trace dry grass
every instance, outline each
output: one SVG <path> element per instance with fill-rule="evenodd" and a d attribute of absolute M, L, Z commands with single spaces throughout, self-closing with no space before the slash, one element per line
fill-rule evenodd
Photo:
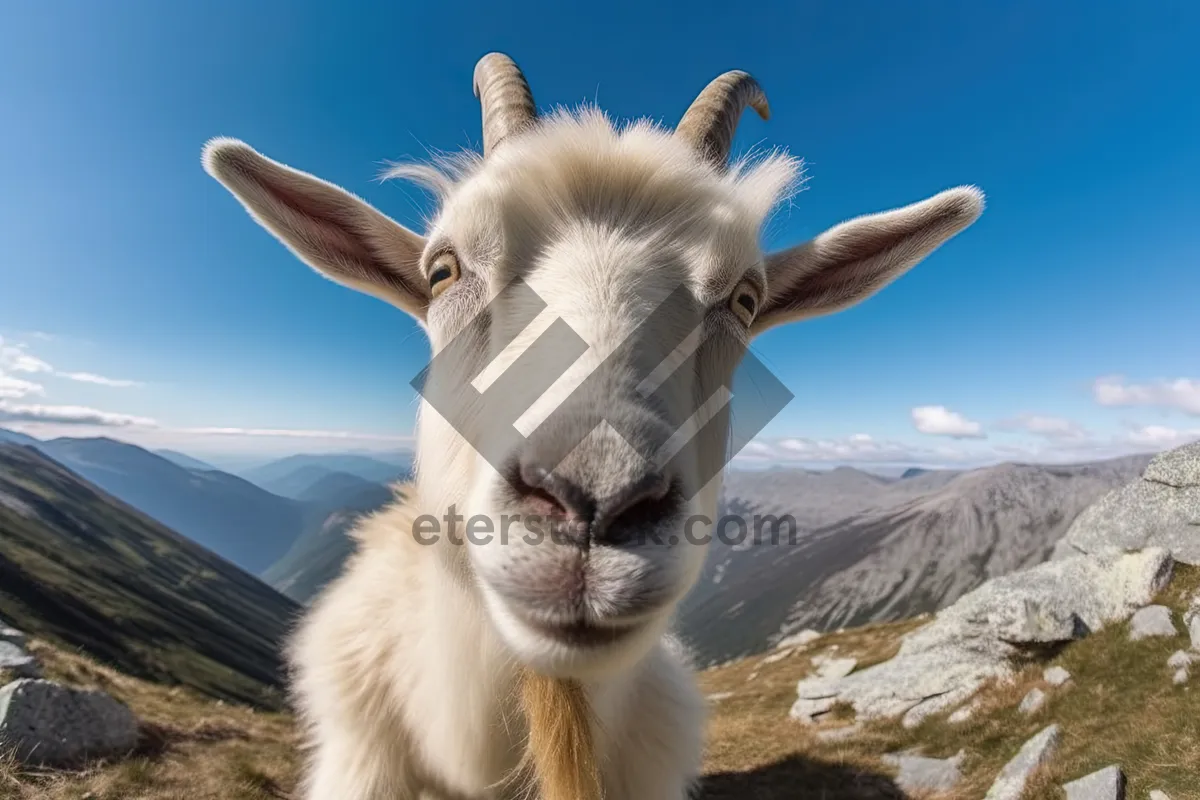
<path fill-rule="evenodd" d="M 1165 791 L 1175 800 L 1200 800 L 1200 674 L 1190 687 L 1175 687 L 1165 663 L 1172 652 L 1189 646 L 1177 614 L 1178 637 L 1128 642 L 1128 625 L 1115 625 L 1071 646 L 1046 663 L 1028 667 L 1006 683 L 986 686 L 975 696 L 981 706 L 969 721 L 954 726 L 947 721 L 948 712 L 931 718 L 914 730 L 905 730 L 895 721 L 869 723 L 853 738 L 835 742 L 820 741 L 818 731 L 847 724 L 844 712 L 814 727 L 787 719 L 797 681 L 812 671 L 811 658 L 836 646 L 836 655 L 855 655 L 865 664 L 889 654 L 912 623 L 876 626 L 822 638 L 800 653 L 765 667 L 761 657 L 703 673 L 700 683 L 708 693 L 733 691 L 735 696 L 717 703 L 709 728 L 708 772 L 721 773 L 722 787 L 704 797 L 762 800 L 809 796 L 840 800 L 904 797 L 890 780 L 891 770 L 878 759 L 881 754 L 914 748 L 931 757 L 948 757 L 965 749 L 964 780 L 954 793 L 938 795 L 937 800 L 979 800 L 1003 766 L 1031 736 L 1053 722 L 1062 726 L 1063 737 L 1056 757 L 1031 785 L 1025 800 L 1062 800 L 1061 784 L 1115 763 L 1122 765 L 1129 779 L 1129 798 L 1144 799 L 1153 788 Z M 1181 612 L 1200 587 L 1200 568 L 1178 567 L 1173 583 L 1156 601 Z M 1016 711 L 1021 698 L 1033 687 L 1042 687 L 1049 702 L 1029 718 Z M 1066 687 L 1054 688 L 1042 682 L 1043 668 L 1061 664 L 1074 678 Z M 746 677 L 757 670 L 756 679 L 747 683 Z"/>
<path fill-rule="evenodd" d="M 129 758 L 110 763 L 96 763 L 81 771 L 62 771 L 20 767 L 10 758 L 0 760 L 0 798 L 7 800 L 261 800 L 287 797 L 296 773 L 296 738 L 289 715 L 265 712 L 206 699 L 186 689 L 167 687 L 122 675 L 87 658 L 34 640 L 29 647 L 42 661 L 47 677 L 75 687 L 102 689 L 131 707 L 143 724 L 139 750 Z"/>
<path fill-rule="evenodd" d="M 1200 674 L 1190 687 L 1174 687 L 1165 662 L 1172 651 L 1187 647 L 1186 636 L 1129 643 L 1126 625 L 1115 625 L 1068 648 L 1046 663 L 1028 667 L 1007 683 L 986 686 L 975 698 L 981 705 L 969 722 L 951 726 L 943 713 L 908 731 L 894 721 L 867 723 L 857 735 L 840 741 L 822 741 L 817 732 L 850 724 L 854 712 L 842 707 L 817 726 L 806 726 L 788 719 L 797 681 L 813 670 L 811 659 L 819 654 L 856 657 L 862 667 L 891 658 L 904 634 L 927 621 L 923 619 L 832 633 L 776 662 L 764 664 L 767 653 L 708 671 L 699 676 L 705 693 L 733 693 L 715 704 L 710 726 L 703 800 L 795 800 L 798 796 L 832 800 L 904 799 L 879 755 L 912 748 L 939 758 L 965 750 L 964 782 L 955 792 L 918 800 L 979 800 L 1001 768 L 1030 736 L 1053 722 L 1062 725 L 1063 737 L 1057 757 L 1037 779 L 1024 800 L 1062 800 L 1060 784 L 1114 763 L 1125 767 L 1131 800 L 1143 800 L 1152 788 L 1165 791 L 1175 800 L 1200 800 Z M 209 701 L 184 689 L 164 687 L 121 675 L 88 659 L 35 641 L 30 645 L 44 663 L 48 677 L 74 685 L 104 689 L 130 705 L 146 724 L 141 749 L 132 758 L 75 772 L 26 770 L 0 758 L 0 798 L 7 800 L 241 800 L 288 797 L 297 772 L 297 740 L 290 717 Z M 1181 611 L 1200 586 L 1199 568 L 1179 568 L 1174 582 L 1157 601 Z M 1039 685 L 1050 697 L 1044 708 L 1029 718 L 1015 711 L 1026 692 Z M 1073 676 L 1072 684 L 1058 689 L 1044 685 L 1041 677 L 1044 666 L 1062 664 Z"/>

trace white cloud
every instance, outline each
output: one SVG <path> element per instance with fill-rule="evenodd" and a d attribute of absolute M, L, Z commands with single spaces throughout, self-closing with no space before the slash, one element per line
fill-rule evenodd
<path fill-rule="evenodd" d="M 915 407 L 910 411 L 914 426 L 920 432 L 930 435 L 945 436 L 957 439 L 979 439 L 986 438 L 982 425 L 944 407 L 939 405 Z"/>
<path fill-rule="evenodd" d="M 18 404 L 5 400 L 0 400 L 0 421 L 52 423 L 109 427 L 154 427 L 157 423 L 152 419 L 133 415 L 111 412 L 80 406 L 64 405 Z"/>
<path fill-rule="evenodd" d="M 47 363 L 29 354 L 23 345 L 6 343 L 0 336 L 0 370 L 12 372 L 32 373 L 53 372 L 53 368 Z"/>
<path fill-rule="evenodd" d="M 845 437 L 827 438 L 788 437 L 770 440 L 752 440 L 734 458 L 735 465 L 743 466 L 777 464 L 848 464 L 857 463 L 883 465 L 901 464 L 906 465 L 921 464 L 932 465 L 961 463 L 991 456 L 990 452 L 981 453 L 961 448 L 923 447 L 900 442 L 878 439 L 867 434 L 860 433 Z"/>
<path fill-rule="evenodd" d="M 412 436 L 395 435 L 340 431 L 297 429 L 268 429 L 233 427 L 204 427 L 176 429 L 178 433 L 205 436 L 260 437 L 275 437 L 313 439 L 329 439 L 408 443 L 414 441 Z"/>
<path fill-rule="evenodd" d="M 1082 440 L 1088 438 L 1088 431 L 1080 424 L 1072 420 L 1060 417 L 1034 414 L 1021 414 L 1015 417 L 997 423 L 995 427 L 1001 430 L 1023 432 L 1054 440 Z"/>
<path fill-rule="evenodd" d="M 1147 425 L 1145 426 L 1132 426 L 1127 432 L 1124 439 L 1133 445 L 1154 450 L 1169 450 L 1200 439 L 1200 429 L 1182 430 L 1160 425 Z"/>
<path fill-rule="evenodd" d="M 56 376 L 79 382 L 88 383 L 117 388 L 137 387 L 143 385 L 136 381 L 110 378 L 92 373 L 84 372 L 55 372 Z"/>
<path fill-rule="evenodd" d="M 1154 407 L 1176 409 L 1190 415 L 1200 416 L 1200 380 L 1184 378 L 1172 380 L 1161 380 L 1144 384 L 1127 383 L 1121 376 L 1108 376 L 1097 379 L 1093 386 L 1093 396 L 1099 405 L 1117 407 Z"/>
<path fill-rule="evenodd" d="M 0 399 L 19 399 L 31 395 L 44 395 L 44 388 L 40 384 L 5 374 L 0 370 Z"/>

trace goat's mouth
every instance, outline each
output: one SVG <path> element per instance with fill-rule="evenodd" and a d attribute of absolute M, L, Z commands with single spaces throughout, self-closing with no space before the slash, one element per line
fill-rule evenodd
<path fill-rule="evenodd" d="M 625 625 L 619 626 L 599 625 L 583 621 L 560 624 L 527 621 L 528 625 L 540 635 L 559 643 L 581 649 L 601 648 L 618 644 L 627 639 L 641 628 L 637 625 Z"/>

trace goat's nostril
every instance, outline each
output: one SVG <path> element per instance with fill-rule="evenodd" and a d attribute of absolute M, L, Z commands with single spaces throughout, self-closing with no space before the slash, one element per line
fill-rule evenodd
<path fill-rule="evenodd" d="M 522 460 L 510 470 L 509 482 L 522 503 L 544 517 L 560 517 L 590 524 L 595 512 L 595 502 L 590 494 L 573 483 L 557 476 L 535 462 Z"/>
<path fill-rule="evenodd" d="M 593 539 L 613 541 L 625 538 L 631 534 L 659 524 L 676 512 L 679 507 L 678 494 L 672 481 L 661 473 L 651 472 L 627 486 L 599 509 L 593 524 Z"/>

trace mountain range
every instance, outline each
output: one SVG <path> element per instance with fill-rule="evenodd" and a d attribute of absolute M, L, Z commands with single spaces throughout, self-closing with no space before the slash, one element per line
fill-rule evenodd
<path fill-rule="evenodd" d="M 210 696 L 273 708 L 282 707 L 280 646 L 301 607 L 250 574 L 113 497 L 33 447 L 0 442 L 0 617 L 32 635 L 72 648 L 79 648 L 133 676 L 186 685 Z"/>

